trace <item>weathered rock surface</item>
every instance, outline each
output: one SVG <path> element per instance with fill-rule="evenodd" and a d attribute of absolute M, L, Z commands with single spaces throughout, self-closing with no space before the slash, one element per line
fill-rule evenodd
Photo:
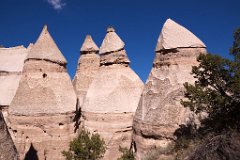
<path fill-rule="evenodd" d="M 35 45 L 29 46 L 29 53 L 25 60 L 22 76 L 16 93 L 9 108 L 9 120 L 11 128 L 10 132 L 19 154 L 20 159 L 28 158 L 31 159 L 36 159 L 36 156 L 40 160 L 48 159 L 55 160 L 64 159 L 61 153 L 63 150 L 67 150 L 69 146 L 69 142 L 74 135 L 74 126 L 73 119 L 75 115 L 77 97 L 75 93 L 69 76 L 66 69 L 66 61 L 50 35 L 45 25 Z"/>
<path fill-rule="evenodd" d="M 15 94 L 18 87 L 22 72 L 23 68 L 24 61 L 27 55 L 27 50 L 25 47 L 21 46 L 16 46 L 18 47 L 4 48 L 0 48 L 0 98 L 0 107 L 2 107 L 2 112 L 6 121 L 8 108 Z"/>
<path fill-rule="evenodd" d="M 105 153 L 104 159 L 108 160 L 111 159 L 117 159 L 120 154 L 118 150 L 119 146 L 125 147 L 123 146 L 129 147 L 131 143 L 132 135 L 132 126 L 133 116 L 138 104 L 143 87 L 143 83 L 137 75 L 131 69 L 128 65 L 130 61 L 128 59 L 126 52 L 124 48 L 124 44 L 115 32 L 112 27 L 107 29 L 107 33 L 103 41 L 102 45 L 100 49 L 100 68 L 89 88 L 82 108 L 83 120 L 84 118 L 83 124 L 86 128 L 92 132 L 97 132 L 104 138 L 107 148 L 106 155 Z"/>
<path fill-rule="evenodd" d="M 0 160 L 17 160 L 18 158 L 17 152 L 11 137 L 8 131 L 7 126 L 5 122 L 4 118 L 1 112 L 1 109 L 0 111 Z"/>
<path fill-rule="evenodd" d="M 137 155 L 137 159 L 142 159 L 152 148 L 159 147 L 165 147 L 175 139 L 174 133 L 180 124 L 187 124 L 194 115 L 189 111 L 180 104 L 180 99 L 182 99 L 184 95 L 184 90 L 183 83 L 188 82 L 193 83 L 194 79 L 191 73 L 192 66 L 198 65 L 196 59 L 199 54 L 206 53 L 205 45 L 189 31 L 183 27 L 169 19 L 164 25 L 157 44 L 155 57 L 152 69 L 145 86 L 134 118 L 133 127 L 134 133 L 133 138 L 136 145 Z"/>
<path fill-rule="evenodd" d="M 165 49 L 182 48 L 192 48 L 190 47 L 197 48 L 204 48 L 206 47 L 204 43 L 191 32 L 184 27 L 178 24 L 172 20 L 171 19 L 167 19 L 167 20 L 165 23 L 157 42 L 156 48 L 155 50 L 157 51 Z"/>
<path fill-rule="evenodd" d="M 99 53 L 101 57 L 100 64 L 101 62 L 101 65 L 121 64 L 126 64 L 128 67 L 128 65 L 130 62 L 124 48 L 125 44 L 121 39 L 116 33 L 113 27 L 109 27 L 107 30 L 107 34 L 104 39 L 101 46 Z"/>
<path fill-rule="evenodd" d="M 73 85 L 77 94 L 79 102 L 79 107 L 82 107 L 87 91 L 95 76 L 99 69 L 100 65 L 100 58 L 98 54 L 96 53 L 100 50 L 92 39 L 90 35 L 87 35 L 83 44 L 80 50 L 81 55 L 78 61 L 78 65 L 76 73 L 73 80 Z"/>

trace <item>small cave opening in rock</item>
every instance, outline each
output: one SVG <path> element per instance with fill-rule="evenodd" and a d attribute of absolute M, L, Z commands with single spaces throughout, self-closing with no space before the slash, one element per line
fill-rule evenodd
<path fill-rule="evenodd" d="M 13 135 L 16 137 L 17 135 L 17 130 L 12 130 Z"/>
<path fill-rule="evenodd" d="M 44 72 L 42 76 L 44 77 L 42 78 L 44 78 L 48 77 L 47 76 L 46 72 L 45 74 Z"/>
<path fill-rule="evenodd" d="M 28 142 L 29 141 L 29 137 L 27 135 L 26 137 L 26 142 Z"/>
<path fill-rule="evenodd" d="M 37 151 L 32 144 L 31 142 L 31 145 L 28 151 L 25 156 L 24 160 L 39 160 L 37 153 Z"/>
<path fill-rule="evenodd" d="M 58 124 L 60 129 L 64 128 L 64 124 L 60 122 L 59 124 Z"/>

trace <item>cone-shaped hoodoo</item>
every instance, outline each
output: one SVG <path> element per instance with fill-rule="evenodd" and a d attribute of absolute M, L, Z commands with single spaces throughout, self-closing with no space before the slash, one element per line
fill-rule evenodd
<path fill-rule="evenodd" d="M 91 52 L 98 52 L 99 50 L 98 46 L 96 45 L 91 36 L 92 35 L 87 35 L 81 47 L 80 51 L 81 53 L 85 53 L 86 51 L 86 53 Z"/>
<path fill-rule="evenodd" d="M 46 25 L 45 25 L 38 39 L 32 48 L 27 57 L 26 60 L 33 59 L 44 60 L 53 62 L 61 64 L 66 64 L 67 62 L 66 60 L 59 49 L 58 48 L 51 36 Z"/>
<path fill-rule="evenodd" d="M 114 28 L 112 27 L 108 27 L 106 36 L 105 37 L 100 48 L 99 54 L 101 55 L 100 59 L 100 63 L 101 65 L 120 64 L 124 64 L 128 65 L 130 62 L 124 48 L 125 44 L 121 39 L 116 33 Z"/>
<path fill-rule="evenodd" d="M 70 76 L 68 74 L 66 68 L 66 61 L 62 54 L 53 40 L 47 29 L 45 25 L 38 39 L 34 45 L 30 46 L 29 53 L 24 64 L 22 76 L 17 90 L 9 109 L 9 119 L 14 142 L 17 148 L 21 160 L 27 153 L 30 146 L 34 147 L 37 152 L 37 157 L 40 159 L 64 159 L 61 153 L 63 150 L 67 150 L 69 146 L 69 142 L 74 134 L 74 129 L 73 118 L 75 114 L 77 98 L 71 82 Z"/>
<path fill-rule="evenodd" d="M 204 43 L 191 32 L 179 24 L 170 19 L 166 19 L 168 20 L 164 23 L 163 28 L 159 37 L 158 40 L 155 51 L 157 52 L 158 51 L 166 49 L 183 48 L 192 48 L 190 47 L 197 48 L 204 48 L 206 47 Z"/>
<path fill-rule="evenodd" d="M 151 149 L 152 148 L 165 147 L 175 139 L 174 132 L 178 129 L 180 124 L 188 124 L 193 114 L 187 109 L 180 104 L 180 99 L 182 99 L 184 95 L 184 90 L 183 83 L 188 82 L 193 84 L 195 80 L 191 74 L 192 66 L 198 65 L 196 59 L 199 54 L 206 54 L 206 48 L 202 41 L 189 31 L 172 20 L 168 19 L 163 27 L 157 43 L 153 67 L 147 81 L 144 89 L 134 118 L 133 127 L 134 131 L 133 138 L 137 148 L 137 160 L 144 158 Z"/>
<path fill-rule="evenodd" d="M 100 65 L 100 58 L 98 54 L 99 49 L 95 43 L 90 35 L 87 35 L 84 41 L 80 50 L 81 55 L 78 61 L 78 65 L 76 73 L 74 77 L 73 84 L 74 87 L 78 97 L 79 103 L 79 107 L 82 107 L 83 102 L 87 93 L 87 91 L 92 81 L 99 69 Z"/>
<path fill-rule="evenodd" d="M 115 31 L 112 27 L 109 28 L 100 48 L 100 62 L 101 66 L 89 88 L 82 108 L 83 119 L 83 123 L 86 128 L 92 132 L 96 132 L 100 134 L 104 139 L 107 146 L 107 150 L 104 159 L 117 159 L 120 154 L 118 150 L 119 146 L 125 146 L 129 147 L 131 142 L 132 125 L 133 117 L 135 111 L 137 107 L 143 87 L 143 83 L 134 71 L 128 66 L 129 62 L 126 52 L 124 48 L 124 43 L 115 32 Z"/>

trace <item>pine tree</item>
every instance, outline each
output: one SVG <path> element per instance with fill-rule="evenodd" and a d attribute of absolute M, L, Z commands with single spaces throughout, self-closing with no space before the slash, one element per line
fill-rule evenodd
<path fill-rule="evenodd" d="M 240 122 L 240 63 L 240 28 L 234 34 L 234 41 L 233 46 L 230 50 L 230 55 L 233 55 L 233 60 L 223 58 L 217 55 L 208 54 L 204 55 L 200 55 L 198 58 L 199 66 L 194 66 L 192 70 L 193 75 L 197 80 L 194 85 L 186 83 L 184 85 L 186 89 L 185 97 L 189 100 L 182 101 L 182 104 L 186 107 L 188 107 L 197 114 L 204 112 L 208 113 L 208 117 L 202 122 L 207 126 L 216 131 L 220 131 L 227 128 L 239 128 Z"/>
<path fill-rule="evenodd" d="M 196 83 L 192 85 L 188 83 L 184 84 L 186 90 L 185 99 L 181 101 L 182 105 L 189 108 L 197 115 L 201 115 L 203 113 L 207 113 L 207 117 L 201 120 L 201 124 L 199 128 L 196 128 L 196 125 L 183 127 L 176 131 L 176 135 L 178 135 L 178 139 L 176 142 L 176 146 L 178 153 L 176 158 L 191 160 L 204 160 L 202 159 L 220 160 L 227 159 L 236 160 L 240 159 L 240 85 L 240 28 L 235 31 L 233 46 L 230 50 L 231 59 L 227 59 L 217 55 L 207 54 L 203 54 L 198 57 L 199 66 L 193 66 L 192 73 L 196 79 Z M 187 142 L 185 146 L 181 147 L 183 141 Z M 187 134 L 183 132 L 187 130 Z M 190 127 L 192 129 L 186 129 Z"/>

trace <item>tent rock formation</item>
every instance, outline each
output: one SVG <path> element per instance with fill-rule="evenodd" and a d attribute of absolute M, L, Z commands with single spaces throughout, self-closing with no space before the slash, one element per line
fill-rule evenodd
<path fill-rule="evenodd" d="M 117 159 L 120 154 L 118 150 L 119 146 L 127 146 L 128 148 L 131 143 L 132 133 L 132 126 L 133 116 L 137 107 L 143 87 L 143 83 L 133 70 L 128 66 L 129 62 L 126 52 L 124 48 L 124 43 L 115 32 L 113 28 L 109 28 L 100 48 L 100 68 L 89 88 L 82 108 L 83 120 L 83 124 L 86 128 L 92 132 L 97 132 L 104 138 L 107 148 L 104 159 Z"/>
<path fill-rule="evenodd" d="M 21 160 L 24 158 L 30 147 L 35 147 L 38 159 L 64 159 L 61 152 L 68 149 L 70 141 L 74 135 L 74 126 L 73 119 L 75 114 L 77 97 L 75 93 L 69 76 L 66 69 L 66 61 L 62 54 L 56 45 L 49 33 L 46 26 L 45 26 L 35 44 L 29 46 L 29 52 L 24 64 L 22 76 L 16 93 L 9 108 L 9 120 L 11 128 L 10 133 L 11 131 L 12 136 Z"/>
<path fill-rule="evenodd" d="M 82 106 L 89 87 L 91 83 L 99 69 L 100 65 L 100 58 L 98 54 L 96 53 L 100 50 L 92 39 L 90 35 L 87 35 L 83 44 L 80 50 L 81 54 L 79 59 L 78 61 L 78 65 L 76 73 L 73 80 L 73 85 L 74 87 L 79 100 L 79 104 L 80 108 Z"/>
<path fill-rule="evenodd" d="M 180 102 L 184 95 L 184 90 L 183 83 L 188 82 L 193 83 L 195 78 L 190 74 L 192 67 L 198 65 L 196 58 L 199 54 L 206 53 L 206 48 L 202 41 L 189 31 L 172 20 L 168 19 L 165 23 L 159 37 L 155 52 L 156 53 L 152 69 L 145 86 L 134 118 L 133 127 L 134 133 L 133 138 L 136 145 L 137 155 L 137 159 L 143 158 L 152 148 L 159 147 L 165 147 L 175 139 L 174 132 L 179 126 L 179 125 L 188 123 L 193 117 L 192 113 L 181 105 Z"/>
<path fill-rule="evenodd" d="M 0 159 L 17 159 L 16 148 L 20 159 L 28 158 L 37 159 L 64 159 L 61 152 L 68 149 L 70 140 L 75 136 L 76 125 L 73 121 L 76 117 L 76 110 L 81 109 L 82 113 L 81 121 L 83 126 L 93 133 L 98 133 L 104 138 L 107 148 L 104 159 L 117 159 L 120 154 L 118 150 L 119 146 L 129 147 L 133 139 L 137 151 L 136 158 L 141 159 L 154 147 L 165 147 L 176 138 L 174 134 L 179 125 L 189 123 L 194 117 L 193 113 L 179 104 L 184 95 L 183 83 L 188 82 L 193 83 L 195 80 L 190 73 L 193 65 L 198 65 L 196 58 L 199 54 L 207 52 L 204 43 L 188 30 L 168 18 L 163 27 L 156 46 L 153 68 L 143 89 L 143 83 L 133 70 L 129 66 L 130 62 L 125 49 L 125 44 L 116 33 L 113 27 L 109 27 L 99 51 L 91 36 L 87 36 L 80 50 L 80 56 L 76 73 L 72 84 L 66 69 L 67 62 L 55 43 L 45 26 L 35 44 L 30 44 L 27 49 L 22 46 L 8 48 L 0 47 L 0 106 L 3 110 L 0 114 Z M 6 120 L 9 129 L 8 133 L 3 116 Z M 10 132 L 12 138 L 8 137 Z M 13 145 L 12 140 L 16 146 Z"/>

